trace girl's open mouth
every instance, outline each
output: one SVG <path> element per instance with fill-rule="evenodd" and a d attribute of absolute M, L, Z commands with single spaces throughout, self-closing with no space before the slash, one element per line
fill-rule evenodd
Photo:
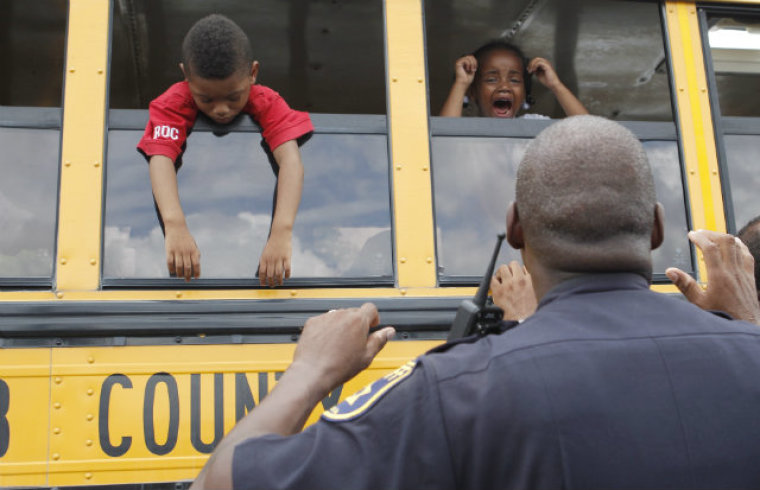
<path fill-rule="evenodd" d="M 513 117 L 512 108 L 513 104 L 512 100 L 506 99 L 498 99 L 493 102 L 493 108 L 494 112 L 497 117 Z"/>

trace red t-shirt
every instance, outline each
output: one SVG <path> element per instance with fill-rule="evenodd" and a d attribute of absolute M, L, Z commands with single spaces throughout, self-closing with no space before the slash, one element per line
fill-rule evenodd
<path fill-rule="evenodd" d="M 147 157 L 154 155 L 164 155 L 174 161 L 181 155 L 185 141 L 196 120 L 198 109 L 193 99 L 187 82 L 180 82 L 175 84 L 149 104 L 149 120 L 143 136 L 136 148 Z M 308 113 L 292 110 L 276 91 L 261 85 L 252 85 L 248 100 L 242 111 L 251 115 L 262 128 L 262 136 L 272 150 L 286 142 L 300 137 L 314 130 Z"/>

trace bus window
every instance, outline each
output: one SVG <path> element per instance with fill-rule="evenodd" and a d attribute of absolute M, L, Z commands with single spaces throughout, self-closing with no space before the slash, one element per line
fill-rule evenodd
<path fill-rule="evenodd" d="M 760 84 L 760 12 L 756 9 L 700 9 L 703 37 L 709 49 L 705 49 L 712 100 L 717 142 L 719 150 L 728 231 L 734 232 L 760 213 L 760 202 L 757 198 L 757 190 L 760 184 L 756 168 L 757 156 L 760 152 L 760 99 L 757 95 Z"/>
<path fill-rule="evenodd" d="M 461 117 L 436 117 L 451 87 L 455 60 L 490 40 L 500 39 L 519 46 L 529 58 L 539 56 L 549 60 L 562 81 L 591 113 L 620 121 L 641 138 L 654 172 L 658 196 L 666 208 L 667 224 L 666 243 L 654 255 L 655 280 L 667 281 L 663 270 L 672 265 L 693 272 L 691 249 L 686 234 L 689 228 L 689 217 L 684 198 L 684 182 L 673 115 L 660 8 L 656 2 L 583 0 L 526 1 L 477 4 L 454 0 L 446 2 L 426 1 L 426 37 L 429 66 L 433 177 L 439 280 L 443 284 L 471 284 L 483 273 L 483 257 L 488 256 L 494 235 L 504 230 L 507 205 L 513 197 L 515 173 L 521 157 L 531 139 L 555 119 L 566 115 L 554 95 L 533 76 L 531 93 L 534 100 L 531 106 L 517 113 L 534 115 L 522 118 L 470 117 L 478 115 L 469 102 Z M 505 247 L 500 258 L 502 263 L 519 258 L 519 253 Z"/>
<path fill-rule="evenodd" d="M 305 171 L 303 194 L 293 234 L 292 277 L 286 285 L 337 284 L 392 284 L 393 274 L 385 86 L 383 17 L 382 2 L 270 2 L 266 8 L 257 2 L 231 4 L 216 11 L 233 19 L 249 34 L 256 59 L 262 64 L 257 82 L 277 90 L 293 108 L 310 112 L 316 132 L 300 149 Z M 115 3 L 107 163 L 104 286 L 115 286 L 147 280 L 153 285 L 176 285 L 166 271 L 163 238 L 153 205 L 147 165 L 135 149 L 146 121 L 148 102 L 182 77 L 178 66 L 181 42 L 189 26 L 208 13 L 183 1 Z M 259 128 L 246 115 L 228 128 L 214 128 L 200 119 L 189 139 L 178 176 L 180 195 L 188 223 L 201 252 L 202 279 L 191 284 L 255 286 L 258 261 L 268 235 L 276 180 L 261 141 Z"/>
<path fill-rule="evenodd" d="M 43 0 L 37 3 L 18 0 L 6 0 L 0 3 L 0 65 L 4 67 L 0 83 L 0 156 L 0 210 L 2 208 L 0 242 L 0 287 L 31 286 L 51 287 L 52 283 L 55 239 L 56 207 L 60 153 L 61 105 L 67 6 L 66 0 Z"/>
<path fill-rule="evenodd" d="M 531 139 L 525 138 L 502 138 L 484 128 L 477 128 L 478 136 L 441 136 L 433 139 L 433 153 L 439 157 L 434 175 L 434 191 L 436 196 L 465 195 L 467 199 L 436 200 L 436 216 L 440 281 L 444 284 L 467 284 L 477 280 L 483 272 L 483 259 L 495 235 L 505 229 L 507 207 L 514 198 L 514 183 L 519 162 Z M 664 272 L 668 267 L 675 266 L 689 272 L 693 271 L 689 245 L 685 238 L 689 229 L 687 219 L 675 134 L 667 135 L 669 127 L 653 128 L 630 122 L 624 124 L 641 139 L 650 162 L 654 176 L 657 198 L 665 206 L 665 243 L 653 253 L 653 267 L 656 280 L 665 280 Z M 500 253 L 499 264 L 520 259 L 519 252 L 505 246 Z M 513 121 L 512 124 L 530 124 L 538 131 L 549 123 L 542 121 Z M 468 159 L 472 164 L 463 165 Z M 479 253 L 466 252 L 475 250 Z"/>

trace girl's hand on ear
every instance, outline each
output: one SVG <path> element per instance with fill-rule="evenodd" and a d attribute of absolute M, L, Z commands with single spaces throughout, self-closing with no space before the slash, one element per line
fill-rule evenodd
<path fill-rule="evenodd" d="M 562 84 L 553 67 L 549 61 L 543 58 L 537 57 L 531 60 L 528 65 L 527 70 L 530 74 L 534 74 L 541 84 L 553 91 Z"/>
<path fill-rule="evenodd" d="M 465 85 L 463 86 L 469 87 L 473 82 L 478 65 L 476 58 L 471 55 L 467 55 L 456 60 L 455 65 L 455 83 Z"/>

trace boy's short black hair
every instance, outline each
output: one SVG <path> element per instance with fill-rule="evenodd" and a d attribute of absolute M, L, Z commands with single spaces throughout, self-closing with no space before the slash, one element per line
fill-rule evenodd
<path fill-rule="evenodd" d="M 220 14 L 212 14 L 201 19 L 194 24 L 187 33 L 182 44 L 182 57 L 186 75 L 192 74 L 207 79 L 224 79 L 240 70 L 249 70 L 253 61 L 252 49 L 248 38 L 244 32 L 235 22 Z"/>
<path fill-rule="evenodd" d="M 526 100 L 529 104 L 533 104 L 533 99 L 531 95 L 532 78 L 527 69 L 529 60 L 524 53 L 518 46 L 503 39 L 495 39 L 481 46 L 472 53 L 478 62 L 478 66 L 482 66 L 483 59 L 489 54 L 496 51 L 507 51 L 513 53 L 521 60 L 523 67 L 523 81 L 525 88 Z"/>

